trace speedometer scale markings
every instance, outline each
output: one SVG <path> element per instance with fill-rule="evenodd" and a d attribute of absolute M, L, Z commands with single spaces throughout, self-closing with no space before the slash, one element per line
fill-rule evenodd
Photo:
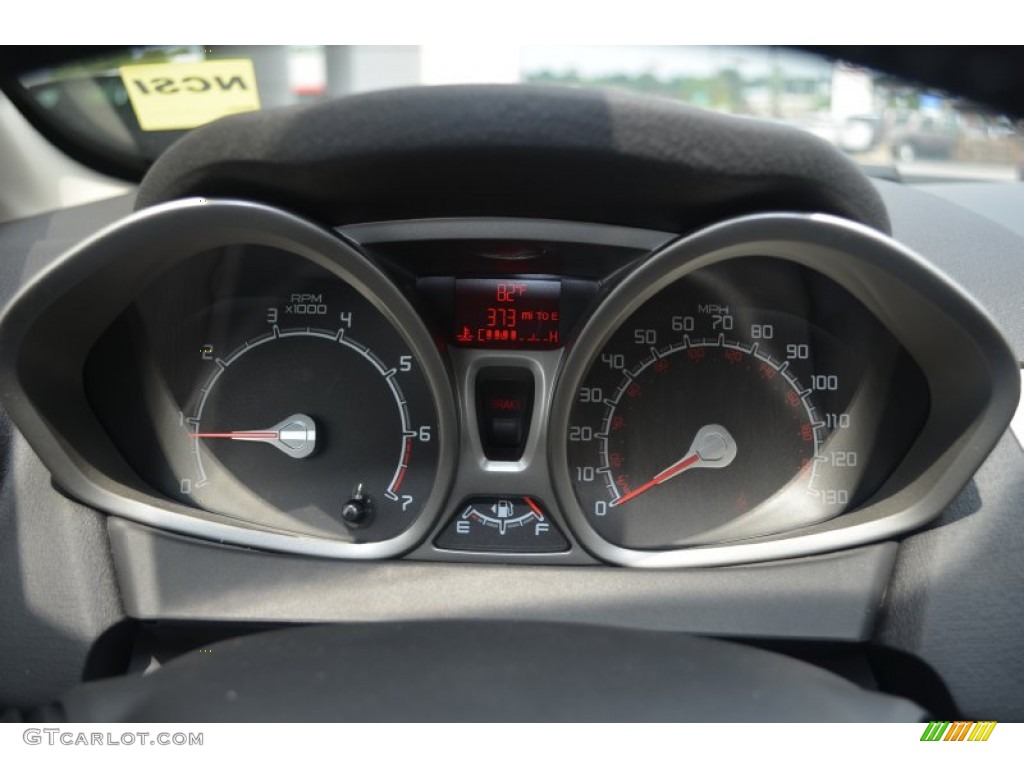
<path fill-rule="evenodd" d="M 411 430 L 406 402 L 399 385 L 394 378 L 395 369 L 386 368 L 382 361 L 365 346 L 344 335 L 344 328 L 336 332 L 306 327 L 282 330 L 275 326 L 272 336 L 243 344 L 224 360 L 216 359 L 218 368 L 205 386 L 194 416 L 188 422 L 197 428 L 189 434 L 196 439 L 222 437 L 244 441 L 274 444 L 280 441 L 280 430 L 272 428 L 265 431 L 238 431 L 204 432 L 199 430 L 208 396 L 219 376 L 244 355 L 263 343 L 297 337 L 319 338 L 338 343 L 354 351 L 370 363 L 386 382 L 395 402 L 400 419 L 402 439 L 398 462 L 391 480 L 384 492 L 388 499 L 397 500 L 402 481 L 409 464 L 412 447 L 411 436 L 416 435 Z M 197 486 L 203 484 L 206 479 L 202 455 L 197 443 L 194 453 L 197 466 L 198 479 Z M 306 444 L 309 449 L 304 456 L 312 452 L 315 441 Z"/>
<path fill-rule="evenodd" d="M 679 340 L 663 346 L 647 346 L 642 359 L 617 371 L 618 380 L 595 364 L 580 388 L 586 403 L 577 402 L 570 417 L 569 455 L 576 496 L 594 528 L 617 545 L 643 549 L 683 545 L 701 534 L 744 515 L 779 495 L 813 497 L 824 431 L 807 388 L 803 387 L 786 361 L 778 361 L 757 343 L 746 344 L 723 334 L 700 338 L 687 334 Z M 603 381 L 610 391 L 604 396 Z"/>

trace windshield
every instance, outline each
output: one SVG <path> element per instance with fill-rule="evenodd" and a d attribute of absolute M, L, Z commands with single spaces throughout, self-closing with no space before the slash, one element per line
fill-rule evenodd
<path fill-rule="evenodd" d="M 471 47 L 427 46 L 206 46 L 142 47 L 23 74 L 19 79 L 24 99 L 39 117 L 67 140 L 87 147 L 96 155 L 117 159 L 119 167 L 141 171 L 182 134 L 222 115 L 310 102 L 348 94 L 408 85 L 472 82 L 521 82 L 612 88 L 656 96 L 732 114 L 793 124 L 835 145 L 871 171 L 909 181 L 968 179 L 1002 181 L 1020 178 L 1022 147 L 1020 125 L 964 102 L 876 72 L 782 48 L 706 46 L 539 46 Z"/>

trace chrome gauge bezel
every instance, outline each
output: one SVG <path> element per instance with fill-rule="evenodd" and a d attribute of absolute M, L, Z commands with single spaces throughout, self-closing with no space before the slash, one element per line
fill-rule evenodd
<path fill-rule="evenodd" d="M 885 539 L 912 529 L 937 516 L 970 479 L 1003 432 L 1018 399 L 1020 383 L 1011 349 L 983 308 L 955 284 L 916 254 L 875 230 L 830 215 L 778 213 L 749 216 L 718 224 L 668 245 L 640 265 L 610 291 L 569 344 L 552 397 L 548 448 L 553 485 L 562 511 L 578 541 L 593 555 L 613 564 L 637 567 L 719 566 L 810 555 Z M 789 532 L 741 542 L 656 551 L 622 548 L 604 539 L 590 526 L 573 490 L 567 451 L 569 419 L 575 395 L 592 363 L 614 332 L 646 301 L 671 284 L 701 268 L 744 257 L 769 257 L 800 264 L 837 282 L 872 312 L 915 359 L 929 382 L 932 408 L 919 436 L 892 475 L 865 505 L 832 519 Z"/>
<path fill-rule="evenodd" d="M 196 198 L 165 204 L 134 214 L 87 239 L 29 282 L 8 306 L 0 322 L 2 372 L 5 406 L 62 489 L 90 506 L 139 523 L 208 540 L 273 551 L 358 560 L 393 557 L 414 548 L 436 524 L 451 485 L 458 453 L 458 427 L 450 376 L 437 347 L 418 313 L 391 280 L 354 247 L 332 232 L 277 208 L 245 201 Z M 355 288 L 398 332 L 418 360 L 437 413 L 439 452 L 435 483 L 416 520 L 398 536 L 379 542 L 354 543 L 227 522 L 215 513 L 187 506 L 147 491 L 115 449 L 86 402 L 79 377 L 52 394 L 57 401 L 42 401 L 42 393 L 54 389 L 35 350 L 45 345 L 48 354 L 61 357 L 72 370 L 81 370 L 95 340 L 157 274 L 201 252 L 241 243 L 278 248 L 313 263 Z M 58 334 L 49 330 L 59 320 L 67 326 Z"/>

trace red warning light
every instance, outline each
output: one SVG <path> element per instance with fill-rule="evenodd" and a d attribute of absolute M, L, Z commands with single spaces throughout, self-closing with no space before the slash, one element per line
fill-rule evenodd
<path fill-rule="evenodd" d="M 511 398 L 492 398 L 490 402 L 490 410 L 495 411 L 514 412 L 523 410 L 526 407 L 524 402 L 520 400 Z"/>

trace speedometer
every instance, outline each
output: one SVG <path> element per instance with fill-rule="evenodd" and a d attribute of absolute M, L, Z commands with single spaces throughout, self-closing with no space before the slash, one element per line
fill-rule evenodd
<path fill-rule="evenodd" d="M 929 413 L 928 387 L 919 368 L 900 342 L 849 289 L 817 269 L 790 256 L 797 246 L 777 243 L 741 243 L 695 255 L 693 241 L 685 241 L 654 256 L 618 285 L 595 311 L 572 344 L 553 403 L 552 468 L 561 504 L 581 540 L 596 554 L 612 560 L 637 564 L 645 553 L 678 553 L 658 564 L 687 564 L 686 550 L 761 540 L 831 520 L 865 502 L 881 487 L 905 455 Z"/>
<path fill-rule="evenodd" d="M 805 388 L 790 370 L 789 361 L 777 360 L 760 346 L 725 337 L 684 336 L 668 344 L 644 349 L 640 360 L 627 370 L 623 353 L 604 353 L 604 359 L 624 366 L 614 375 L 597 364 L 585 381 L 570 419 L 569 460 L 577 497 L 597 530 L 605 537 L 627 546 L 642 548 L 688 543 L 707 533 L 729 536 L 725 527 L 766 504 L 821 504 L 821 492 L 815 485 L 825 424 L 819 420 L 810 389 Z M 625 335 L 654 337 L 653 328 L 635 328 L 628 322 L 623 329 Z M 602 383 L 620 377 L 607 394 Z"/>

